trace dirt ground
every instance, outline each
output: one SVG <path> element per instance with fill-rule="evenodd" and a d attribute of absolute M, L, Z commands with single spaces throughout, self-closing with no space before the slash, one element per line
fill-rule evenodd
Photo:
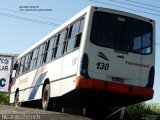
<path fill-rule="evenodd" d="M 22 107 L 16 108 L 18 107 L 4 105 L 0 105 L 0 120 L 91 120 L 91 119 L 81 116 L 68 114 L 64 113 L 55 112 L 51 111 L 44 111 L 39 109 L 31 108 L 26 108 Z"/>

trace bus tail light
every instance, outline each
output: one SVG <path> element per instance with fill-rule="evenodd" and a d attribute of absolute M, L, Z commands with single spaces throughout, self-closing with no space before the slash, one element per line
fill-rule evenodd
<path fill-rule="evenodd" d="M 84 53 L 81 60 L 81 67 L 80 74 L 85 77 L 89 77 L 88 70 L 89 59 L 87 54 L 85 53 Z"/>
<path fill-rule="evenodd" d="M 148 88 L 153 88 L 154 82 L 154 77 L 155 71 L 154 66 L 152 66 L 149 72 L 148 82 L 146 86 Z"/>

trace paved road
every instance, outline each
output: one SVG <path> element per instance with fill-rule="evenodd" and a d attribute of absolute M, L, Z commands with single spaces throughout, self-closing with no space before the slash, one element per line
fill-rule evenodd
<path fill-rule="evenodd" d="M 37 109 L 31 108 L 21 108 L 23 107 L 18 108 L 13 106 L 1 105 L 0 106 L 0 120 L 91 120 L 91 119 L 81 116 L 68 114 L 64 113 L 60 113 L 51 111 L 45 111 Z"/>

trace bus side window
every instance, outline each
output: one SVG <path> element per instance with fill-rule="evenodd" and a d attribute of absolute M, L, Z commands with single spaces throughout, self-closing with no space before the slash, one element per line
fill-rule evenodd
<path fill-rule="evenodd" d="M 27 54 L 26 57 L 24 64 L 24 67 L 23 72 L 27 71 L 27 65 L 29 57 L 29 54 Z"/>
<path fill-rule="evenodd" d="M 22 57 L 20 64 L 20 66 L 19 73 L 17 74 L 21 75 L 23 71 L 24 67 L 25 57 L 26 56 Z"/>
<path fill-rule="evenodd" d="M 39 47 L 34 49 L 32 55 L 33 53 L 32 58 L 30 64 L 30 69 L 29 67 L 30 70 L 34 68 L 35 67 L 37 63 L 37 59 Z"/>
<path fill-rule="evenodd" d="M 60 57 L 63 53 L 63 49 L 66 37 L 67 31 L 68 30 L 66 30 L 62 31 L 59 35 L 59 36 L 57 40 L 57 45 L 56 43 L 57 47 L 56 45 L 55 57 L 57 58 Z"/>
<path fill-rule="evenodd" d="M 82 33 L 83 31 L 85 19 L 83 19 L 85 18 L 81 19 L 80 24 L 79 33 Z"/>
<path fill-rule="evenodd" d="M 27 65 L 27 72 L 29 70 L 31 62 L 33 55 L 33 51 L 30 53 L 28 54 L 30 54 Z"/>
<path fill-rule="evenodd" d="M 74 48 L 78 48 L 80 44 L 81 38 L 82 33 L 84 25 L 84 18 L 82 19 L 71 26 L 70 29 L 68 37 L 69 39 L 68 38 L 67 52 L 69 52 L 73 50 Z"/>
<path fill-rule="evenodd" d="M 73 37 L 69 39 L 67 45 L 67 52 L 69 52 L 73 50 L 74 49 L 75 41 L 75 37 Z"/>
<path fill-rule="evenodd" d="M 37 64 L 36 66 L 40 66 L 41 64 L 41 60 L 43 51 L 44 45 L 43 44 L 41 45 L 40 46 L 38 55 Z"/>
<path fill-rule="evenodd" d="M 76 48 L 80 46 L 80 43 L 83 30 L 84 26 L 84 19 L 85 18 L 81 19 L 80 23 L 79 32 L 76 38 L 75 46 L 74 47 Z"/>
<path fill-rule="evenodd" d="M 49 46 L 50 41 L 48 41 L 44 43 L 43 46 L 42 59 L 42 64 L 44 64 L 46 62 L 47 54 Z"/>
<path fill-rule="evenodd" d="M 76 22 L 75 25 L 74 23 L 72 28 L 71 37 L 72 37 L 76 36 L 79 32 L 80 21 Z"/>
<path fill-rule="evenodd" d="M 50 61 L 53 57 L 54 50 L 55 44 L 55 38 L 57 37 L 53 37 L 50 41 L 49 39 L 49 43 L 47 44 L 49 44 L 48 48 L 47 59 L 46 57 L 46 62 Z"/>
<path fill-rule="evenodd" d="M 33 52 L 31 52 L 26 55 L 25 63 L 23 71 L 24 72 L 28 71 L 30 66 L 31 61 Z"/>
<path fill-rule="evenodd" d="M 67 45 L 69 33 L 69 26 L 66 30 L 65 41 L 64 39 L 63 47 L 62 54 L 65 54 L 67 49 Z"/>

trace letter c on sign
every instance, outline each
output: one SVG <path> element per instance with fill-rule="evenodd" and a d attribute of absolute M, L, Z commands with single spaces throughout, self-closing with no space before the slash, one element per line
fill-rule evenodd
<path fill-rule="evenodd" d="M 5 78 L 1 78 L 0 81 L 0 87 L 4 87 L 6 84 L 6 79 Z"/>

